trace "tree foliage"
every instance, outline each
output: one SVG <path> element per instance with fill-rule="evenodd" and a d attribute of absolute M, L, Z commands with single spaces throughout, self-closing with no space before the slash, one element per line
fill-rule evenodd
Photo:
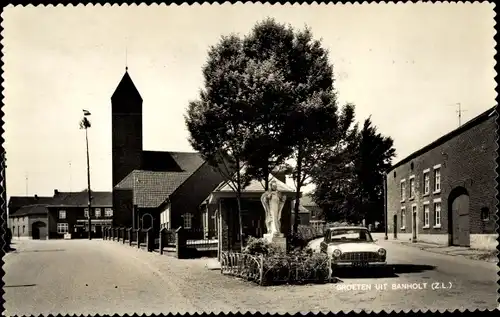
<path fill-rule="evenodd" d="M 336 151 L 332 151 L 325 155 L 318 165 L 318 172 L 314 176 L 314 181 L 317 186 L 313 194 L 315 201 L 326 210 L 327 219 L 331 221 L 344 220 L 359 222 L 364 218 L 369 223 L 376 221 L 383 221 L 384 212 L 383 207 L 383 179 L 385 172 L 391 165 L 392 158 L 396 155 L 393 146 L 393 140 L 378 133 L 370 118 L 367 118 L 360 130 L 356 124 L 348 133 L 343 146 Z"/>

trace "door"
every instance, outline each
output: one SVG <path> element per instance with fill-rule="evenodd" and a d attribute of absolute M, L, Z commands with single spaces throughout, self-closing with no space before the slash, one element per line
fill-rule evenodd
<path fill-rule="evenodd" d="M 47 227 L 45 223 L 40 221 L 38 221 L 32 224 L 32 239 L 46 239 L 48 234 L 47 229 Z"/>
<path fill-rule="evenodd" d="M 412 240 L 415 241 L 417 240 L 417 220 L 418 222 L 417 213 L 417 208 L 416 206 L 412 206 Z"/>
<path fill-rule="evenodd" d="M 32 239 L 38 239 L 36 240 L 40 239 L 40 232 L 39 227 L 35 226 L 33 226 L 32 231 Z"/>
<path fill-rule="evenodd" d="M 453 245 L 462 246 L 470 246 L 470 232 L 469 225 L 470 227 L 469 216 L 469 195 L 463 194 L 454 199 L 452 203 L 452 239 Z"/>
<path fill-rule="evenodd" d="M 98 238 L 102 238 L 102 226 L 100 225 L 96 225 L 95 228 L 95 237 Z"/>
<path fill-rule="evenodd" d="M 397 237 L 397 216 L 396 213 L 393 217 L 393 229 L 394 239 L 398 238 Z"/>

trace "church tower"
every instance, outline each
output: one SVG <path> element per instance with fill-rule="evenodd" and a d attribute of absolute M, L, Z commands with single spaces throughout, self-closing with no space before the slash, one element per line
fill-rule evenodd
<path fill-rule="evenodd" d="M 141 169 L 142 163 L 142 106 L 143 100 L 126 69 L 126 71 L 111 98 L 112 110 L 112 180 L 113 188 L 131 172 L 136 169 Z"/>

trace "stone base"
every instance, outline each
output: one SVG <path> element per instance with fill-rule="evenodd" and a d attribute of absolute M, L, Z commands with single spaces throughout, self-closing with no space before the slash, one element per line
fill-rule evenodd
<path fill-rule="evenodd" d="M 273 235 L 269 234 L 264 234 L 263 237 L 267 242 L 274 245 L 281 250 L 285 251 L 286 253 L 287 248 L 286 239 L 283 234 L 277 234 Z"/>

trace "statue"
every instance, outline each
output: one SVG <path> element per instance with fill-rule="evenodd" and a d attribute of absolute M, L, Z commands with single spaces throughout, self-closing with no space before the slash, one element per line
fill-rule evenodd
<path fill-rule="evenodd" d="M 266 220 L 267 234 L 271 237 L 278 236 L 282 236 L 281 229 L 281 213 L 285 203 L 286 196 L 277 190 L 277 183 L 274 179 L 270 184 L 270 189 L 261 196 L 261 201 L 265 211 L 266 215 Z"/>

